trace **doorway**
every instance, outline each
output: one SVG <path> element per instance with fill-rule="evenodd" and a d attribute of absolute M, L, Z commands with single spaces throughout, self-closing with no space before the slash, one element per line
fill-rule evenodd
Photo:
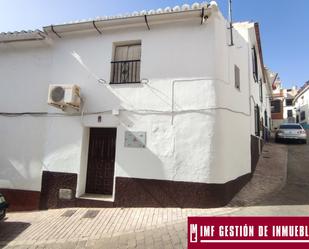
<path fill-rule="evenodd" d="M 114 175 L 115 163 L 115 156 L 116 134 L 117 128 L 91 128 L 90 131 L 89 147 L 88 154 L 87 176 L 86 181 L 86 193 L 90 194 L 111 195 L 113 194 Z"/>

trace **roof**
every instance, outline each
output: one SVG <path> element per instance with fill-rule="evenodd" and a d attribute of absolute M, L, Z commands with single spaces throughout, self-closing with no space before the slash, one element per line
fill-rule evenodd
<path fill-rule="evenodd" d="M 9 42 L 25 41 L 36 40 L 43 40 L 46 38 L 46 34 L 40 30 L 30 30 L 26 31 L 22 30 L 23 31 L 5 32 L 0 33 L 0 42 L 8 43 Z"/>
<path fill-rule="evenodd" d="M 207 2 L 188 4 L 184 4 L 181 6 L 167 7 L 162 9 L 160 8 L 156 10 L 150 10 L 134 11 L 133 13 L 114 16 L 97 17 L 93 19 L 83 20 L 78 20 L 60 24 L 47 26 L 42 28 L 43 31 L 39 30 L 4 32 L 0 33 L 0 42 L 26 41 L 29 40 L 42 40 L 51 34 L 51 36 L 55 35 L 61 37 L 59 33 L 64 32 L 68 32 L 80 30 L 87 30 L 89 29 L 98 31 L 100 33 L 107 29 L 116 28 L 122 26 L 137 26 L 138 24 L 142 24 L 150 28 L 148 22 L 168 21 L 170 18 L 179 19 L 186 17 L 197 17 L 201 18 L 201 14 L 205 15 L 202 18 L 210 14 L 210 9 L 217 9 L 217 4 L 214 0 L 208 4 Z"/>

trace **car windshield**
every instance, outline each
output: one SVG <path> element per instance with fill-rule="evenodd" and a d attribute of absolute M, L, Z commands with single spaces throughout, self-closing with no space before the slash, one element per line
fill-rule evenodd
<path fill-rule="evenodd" d="M 280 129 L 301 129 L 303 128 L 299 125 L 282 125 L 281 124 Z"/>

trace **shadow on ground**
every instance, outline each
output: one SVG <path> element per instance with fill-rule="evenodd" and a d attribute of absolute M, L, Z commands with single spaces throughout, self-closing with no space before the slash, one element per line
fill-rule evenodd
<path fill-rule="evenodd" d="M 14 240 L 17 236 L 27 229 L 30 225 L 29 223 L 21 222 L 13 222 L 7 221 L 7 219 L 0 221 L 0 248 L 2 248 L 6 246 L 9 242 Z"/>

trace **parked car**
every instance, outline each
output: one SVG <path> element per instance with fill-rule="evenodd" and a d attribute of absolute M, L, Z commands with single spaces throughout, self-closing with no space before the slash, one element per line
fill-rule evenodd
<path fill-rule="evenodd" d="M 305 144 L 306 142 L 307 144 L 307 136 L 306 132 L 303 127 L 299 124 L 295 124 L 297 123 L 293 124 L 282 124 L 276 132 L 275 138 L 276 142 L 286 141 L 290 140 L 291 141 L 299 141 Z"/>
<path fill-rule="evenodd" d="M 6 210 L 8 207 L 9 206 L 4 197 L 0 192 L 0 220 L 1 220 L 5 217 L 6 213 Z"/>

